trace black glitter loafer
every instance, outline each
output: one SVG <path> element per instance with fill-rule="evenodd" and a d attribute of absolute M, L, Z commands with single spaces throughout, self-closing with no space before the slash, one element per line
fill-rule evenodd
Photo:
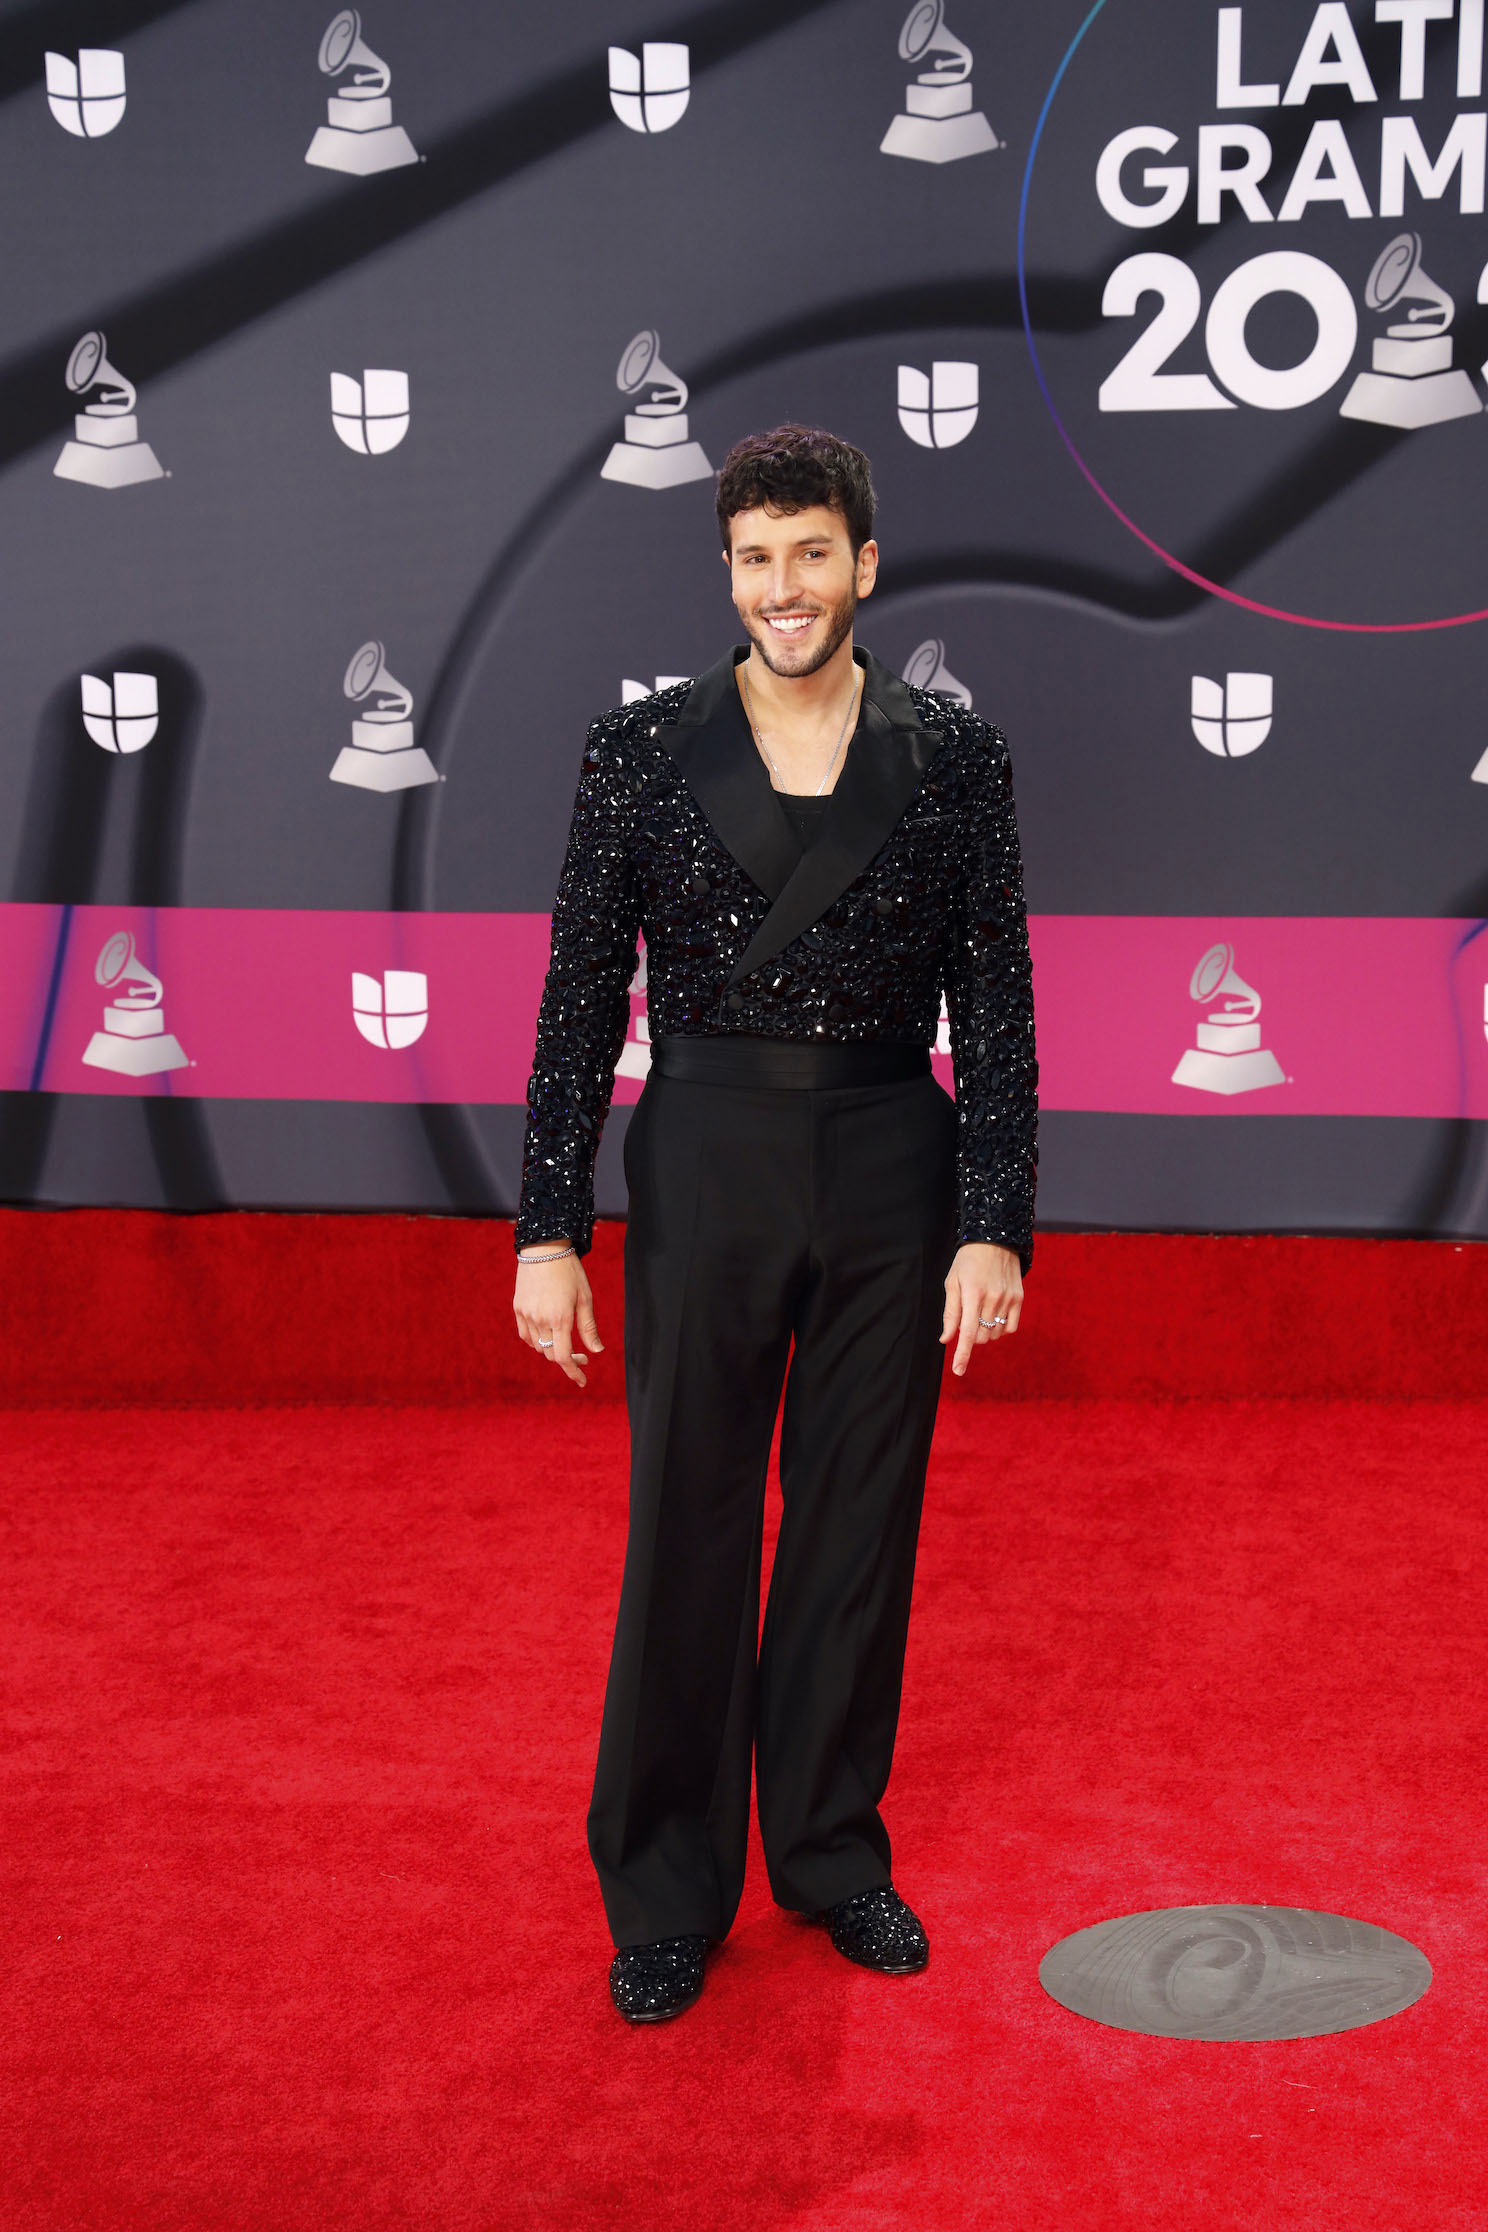
<path fill-rule="evenodd" d="M 874 1888 L 840 1902 L 813 1918 L 826 1927 L 836 1950 L 850 1961 L 885 1975 L 907 1975 L 925 1969 L 929 1956 L 928 1940 L 920 1921 L 891 1885 Z"/>
<path fill-rule="evenodd" d="M 653 2023 L 672 2019 L 696 2003 L 703 1989 L 705 1953 L 708 1940 L 702 1935 L 686 1935 L 620 1949 L 610 1969 L 610 1992 L 617 2011 L 630 2023 Z"/>

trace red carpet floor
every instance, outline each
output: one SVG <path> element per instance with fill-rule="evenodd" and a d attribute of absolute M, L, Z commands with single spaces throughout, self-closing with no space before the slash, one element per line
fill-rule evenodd
<path fill-rule="evenodd" d="M 3 1845 L 7 1986 L 0 2035 L 0 2222 L 8 2232 L 460 2232 L 606 2227 L 662 2232 L 897 2232 L 903 2227 L 1200 2232 L 1479 2232 L 1485 2221 L 1484 1456 L 1488 1404 L 955 1403 L 946 1408 L 932 1473 L 891 1820 L 898 1878 L 932 1929 L 932 1969 L 909 1982 L 863 1976 L 770 1905 L 758 1865 L 700 2008 L 669 2029 L 629 2032 L 607 2007 L 607 1940 L 581 1837 L 623 1530 L 622 1414 L 581 1400 L 500 1409 L 10 1412 L 3 1422 Z M 1099 2030 L 1044 1998 L 1035 1967 L 1054 1938 L 1104 1916 L 1158 1904 L 1239 1899 L 1331 1907 L 1403 1931 L 1436 1965 L 1433 1990 L 1395 2021 L 1328 2040 L 1244 2047 L 1161 2042 Z"/>

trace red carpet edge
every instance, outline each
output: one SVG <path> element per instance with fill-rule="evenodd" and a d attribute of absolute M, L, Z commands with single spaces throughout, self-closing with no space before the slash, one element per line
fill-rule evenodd
<path fill-rule="evenodd" d="M 601 1223 L 587 1265 L 606 1349 L 581 1397 L 514 1340 L 511 1317 L 512 1225 L 504 1220 L 411 1216 L 0 1209 L 0 1406 L 487 1402 L 518 1396 L 603 1403 L 622 1396 L 622 1224 Z M 947 1385 L 953 1398 L 1456 1399 L 1488 1396 L 1488 1249 L 1471 1244 L 1339 1238 L 1060 1234 L 1040 1236 L 1020 1335 L 977 1357 L 965 1383 Z"/>

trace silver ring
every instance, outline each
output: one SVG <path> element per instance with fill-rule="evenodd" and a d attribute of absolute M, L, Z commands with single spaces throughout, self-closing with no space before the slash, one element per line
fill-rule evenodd
<path fill-rule="evenodd" d="M 554 1342 L 551 1338 L 545 1341 L 539 1340 L 536 1344 L 543 1349 L 550 1349 L 554 1346 Z"/>
<path fill-rule="evenodd" d="M 978 1324 L 987 1329 L 991 1329 L 1005 1325 L 1007 1321 L 1005 1317 L 1000 1316 L 990 1320 L 978 1318 Z"/>

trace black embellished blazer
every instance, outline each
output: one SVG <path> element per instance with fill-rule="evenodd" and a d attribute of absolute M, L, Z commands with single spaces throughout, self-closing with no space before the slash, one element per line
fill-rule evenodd
<path fill-rule="evenodd" d="M 815 840 L 802 851 L 751 736 L 733 677 L 741 646 L 693 683 L 681 683 L 600 717 L 588 732 L 552 927 L 552 945 L 529 1088 L 517 1246 L 566 1234 L 582 1255 L 593 1239 L 593 1165 L 626 1033 L 639 930 L 646 940 L 649 1027 L 653 1038 L 725 1033 L 816 1041 L 933 1043 L 945 991 L 958 1105 L 959 1239 L 999 1243 L 1031 1261 L 1037 1078 L 1028 940 L 1008 750 L 1001 732 L 943 695 L 907 686 L 860 648 L 864 679 L 859 722 Z"/>

